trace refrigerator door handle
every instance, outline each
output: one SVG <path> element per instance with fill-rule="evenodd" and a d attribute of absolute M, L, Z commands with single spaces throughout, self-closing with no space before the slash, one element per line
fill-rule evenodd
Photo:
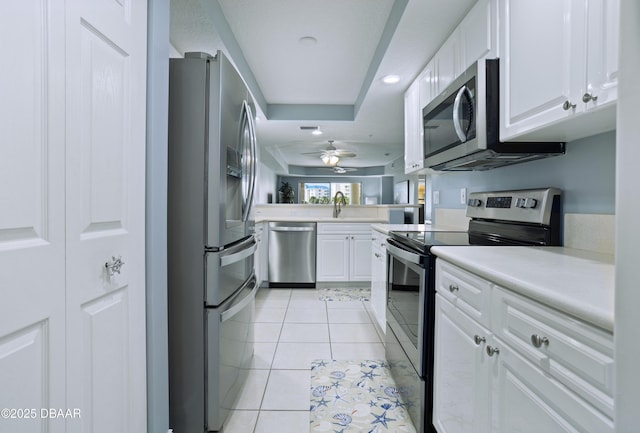
<path fill-rule="evenodd" d="M 242 260 L 252 255 L 256 252 L 257 248 L 257 244 L 252 240 L 251 244 L 248 248 L 244 248 L 237 252 L 233 252 L 237 249 L 231 249 L 229 253 L 225 254 L 224 250 L 220 257 L 220 266 L 223 267 Z"/>
<path fill-rule="evenodd" d="M 253 197 L 255 188 L 256 170 L 256 155 L 257 151 L 256 146 L 256 138 L 255 127 L 253 121 L 253 115 L 249 104 L 248 104 L 246 100 L 243 103 L 241 118 L 241 140 L 244 133 L 244 129 L 248 130 L 249 146 L 248 185 L 247 193 L 243 216 L 243 221 L 247 221 L 249 217 L 253 202 Z"/>
<path fill-rule="evenodd" d="M 245 308 L 255 297 L 256 293 L 260 286 L 257 283 L 255 277 L 249 280 L 245 286 L 243 286 L 239 293 L 252 283 L 254 286 L 249 295 L 244 298 L 244 299 L 227 310 L 226 310 L 220 314 L 220 321 L 224 322 L 230 319 Z"/>

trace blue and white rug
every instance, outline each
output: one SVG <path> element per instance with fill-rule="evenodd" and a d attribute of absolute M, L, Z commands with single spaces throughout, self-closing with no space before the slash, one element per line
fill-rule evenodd
<path fill-rule="evenodd" d="M 346 288 L 318 288 L 319 298 L 322 301 L 370 301 L 370 287 L 348 287 Z"/>
<path fill-rule="evenodd" d="M 414 402 L 403 400 L 384 361 L 352 361 L 314 360 L 311 367 L 310 433 L 326 432 L 331 433 L 417 433 L 406 408 Z"/>

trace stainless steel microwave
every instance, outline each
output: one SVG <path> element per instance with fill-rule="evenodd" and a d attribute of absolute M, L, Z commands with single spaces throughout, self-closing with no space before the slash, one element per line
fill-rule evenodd
<path fill-rule="evenodd" d="M 499 59 L 482 59 L 475 63 L 457 78 L 438 96 L 423 108 L 423 138 L 425 166 L 435 170 L 452 171 L 485 170 L 507 165 L 539 159 L 565 153 L 565 144 L 561 142 L 501 142 L 499 136 L 499 86 Z"/>

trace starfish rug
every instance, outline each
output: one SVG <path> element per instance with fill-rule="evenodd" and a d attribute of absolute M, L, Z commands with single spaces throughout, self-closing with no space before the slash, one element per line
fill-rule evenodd
<path fill-rule="evenodd" d="M 346 288 L 318 288 L 319 298 L 322 301 L 370 301 L 370 287 L 348 287 Z"/>
<path fill-rule="evenodd" d="M 417 433 L 406 408 L 413 402 L 403 400 L 400 392 L 392 378 L 386 362 L 365 360 L 352 361 L 314 360 L 311 367 L 310 433 L 326 432 L 331 433 Z"/>

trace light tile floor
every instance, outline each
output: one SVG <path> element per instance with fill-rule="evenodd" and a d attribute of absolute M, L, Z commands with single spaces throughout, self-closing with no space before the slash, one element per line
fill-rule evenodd
<path fill-rule="evenodd" d="M 232 412 L 224 428 L 224 433 L 305 433 L 309 432 L 310 374 L 311 362 L 316 359 L 385 359 L 384 347 L 374 325 L 368 301 L 320 301 L 318 292 L 314 289 L 276 289 L 262 288 L 258 293 L 256 303 L 256 337 L 254 361 L 244 388 L 239 398 L 236 410 Z"/>

